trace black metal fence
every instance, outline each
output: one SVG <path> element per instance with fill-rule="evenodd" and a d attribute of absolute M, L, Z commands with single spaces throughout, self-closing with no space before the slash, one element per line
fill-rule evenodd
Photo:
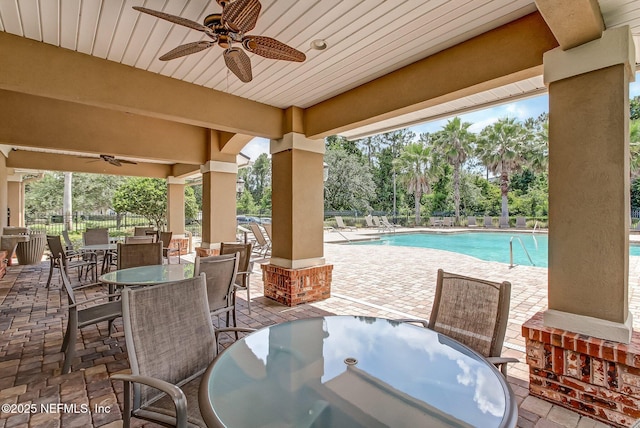
<path fill-rule="evenodd" d="M 148 219 L 142 216 L 130 214 L 119 215 L 111 214 L 87 214 L 75 213 L 70 216 L 65 216 L 61 214 L 37 214 L 27 215 L 25 219 L 25 225 L 31 229 L 31 230 L 54 235 L 61 234 L 67 224 L 70 226 L 69 231 L 79 233 L 91 228 L 108 228 L 112 234 L 122 233 L 123 234 L 134 227 L 153 226 Z M 190 219 L 186 221 L 185 230 L 190 232 L 194 236 L 201 236 L 201 218 L 197 219 Z"/>

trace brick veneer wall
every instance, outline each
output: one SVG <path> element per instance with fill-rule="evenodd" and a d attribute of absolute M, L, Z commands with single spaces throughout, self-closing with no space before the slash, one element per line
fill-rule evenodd
<path fill-rule="evenodd" d="M 333 265 L 329 264 L 300 269 L 289 269 L 269 264 L 262 264 L 264 288 L 264 296 L 272 299 L 288 306 L 295 306 L 300 304 L 313 302 L 329 298 L 331 286 Z"/>
<path fill-rule="evenodd" d="M 640 333 L 634 332 L 631 343 L 627 345 L 595 338 L 575 333 L 543 326 L 543 315 L 541 311 L 522 325 L 522 333 L 526 341 L 526 359 L 530 369 L 530 393 L 575 411 L 620 427 L 631 426 L 640 416 Z"/>

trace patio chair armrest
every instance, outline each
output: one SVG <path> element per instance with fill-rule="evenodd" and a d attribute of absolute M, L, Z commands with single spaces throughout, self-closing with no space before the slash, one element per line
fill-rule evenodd
<path fill-rule="evenodd" d="M 506 379 L 507 373 L 507 363 L 516 363 L 520 362 L 518 359 L 510 357 L 486 357 L 486 360 L 494 365 L 499 368 L 502 373 L 505 377 Z"/>
<path fill-rule="evenodd" d="M 122 380 L 127 388 L 127 383 L 140 383 L 157 389 L 167 394 L 172 400 L 174 404 L 176 412 L 176 426 L 186 426 L 187 418 L 187 402 L 185 394 L 179 387 L 163 380 L 146 376 L 126 374 L 114 374 L 109 377 L 113 380 Z"/>
<path fill-rule="evenodd" d="M 101 282 L 92 282 L 94 283 L 90 283 L 81 285 L 74 287 L 73 286 L 73 290 L 79 290 L 90 287 L 99 285 L 103 285 L 103 283 Z"/>
<path fill-rule="evenodd" d="M 405 323 L 416 323 L 423 324 L 421 325 L 425 328 L 428 328 L 428 321 L 421 319 L 397 319 L 393 321 Z"/>
<path fill-rule="evenodd" d="M 83 300 L 74 304 L 61 307 L 61 309 L 67 309 L 77 307 L 91 302 L 105 299 L 111 297 L 121 297 L 121 293 L 115 293 L 111 294 L 108 294 L 103 296 L 99 296 L 89 299 Z"/>
<path fill-rule="evenodd" d="M 224 328 L 219 328 L 215 329 L 215 333 L 216 345 L 217 348 L 219 345 L 218 339 L 220 333 L 241 332 L 247 333 L 251 333 L 256 331 L 256 329 L 251 328 L 231 327 L 228 327 Z"/>

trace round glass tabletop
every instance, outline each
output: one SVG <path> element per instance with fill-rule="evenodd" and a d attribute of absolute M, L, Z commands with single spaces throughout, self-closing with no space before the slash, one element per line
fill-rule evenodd
<path fill-rule="evenodd" d="M 139 285 L 150 285 L 181 280 L 193 277 L 195 269 L 195 265 L 191 263 L 144 266 L 113 271 L 100 276 L 99 281 L 104 283 L 124 286 Z"/>
<path fill-rule="evenodd" d="M 350 316 L 330 316 L 292 321 L 267 327 L 239 340 L 222 353 L 211 365 L 201 382 L 200 407 L 209 426 L 245 427 L 268 426 L 361 427 L 398 426 L 461 426 L 514 427 L 517 419 L 517 408 L 510 388 L 500 373 L 489 363 L 473 351 L 453 340 L 425 328 L 385 319 Z"/>

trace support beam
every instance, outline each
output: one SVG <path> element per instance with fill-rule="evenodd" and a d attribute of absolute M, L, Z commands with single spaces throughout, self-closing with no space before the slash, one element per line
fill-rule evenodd
<path fill-rule="evenodd" d="M 574 0 L 568 1 L 546 0 L 536 0 L 535 2 L 538 9 L 557 40 L 561 49 L 566 50 L 600 38 L 605 28 L 599 5 L 597 0 Z"/>
<path fill-rule="evenodd" d="M 22 150 L 14 150 L 9 153 L 9 157 L 6 162 L 8 167 L 26 169 L 63 171 L 130 176 L 135 176 L 161 178 L 165 178 L 171 174 L 171 165 L 155 163 L 151 163 L 123 164 L 119 167 L 110 164 L 100 159 L 83 159 L 76 156 L 53 153 L 38 152 Z"/>
<path fill-rule="evenodd" d="M 138 114 L 223 131 L 279 139 L 282 135 L 282 110 L 277 108 L 225 93 L 128 66 L 17 36 L 0 31 L 0 49 L 3 59 L 0 71 L 0 89 L 35 95 Z"/>
<path fill-rule="evenodd" d="M 105 109 L 6 91 L 0 91 L 0 142 L 11 145 L 99 154 L 104 154 L 200 165 L 206 161 L 206 149 L 209 131 L 204 128 Z"/>
<path fill-rule="evenodd" d="M 531 77 L 538 76 L 542 73 L 542 57 L 545 52 L 558 46 L 557 42 L 541 16 L 536 12 L 419 61 L 315 105 L 305 110 L 305 135 L 311 139 L 318 139 L 350 129 L 370 124 L 402 114 L 408 113 Z"/>

